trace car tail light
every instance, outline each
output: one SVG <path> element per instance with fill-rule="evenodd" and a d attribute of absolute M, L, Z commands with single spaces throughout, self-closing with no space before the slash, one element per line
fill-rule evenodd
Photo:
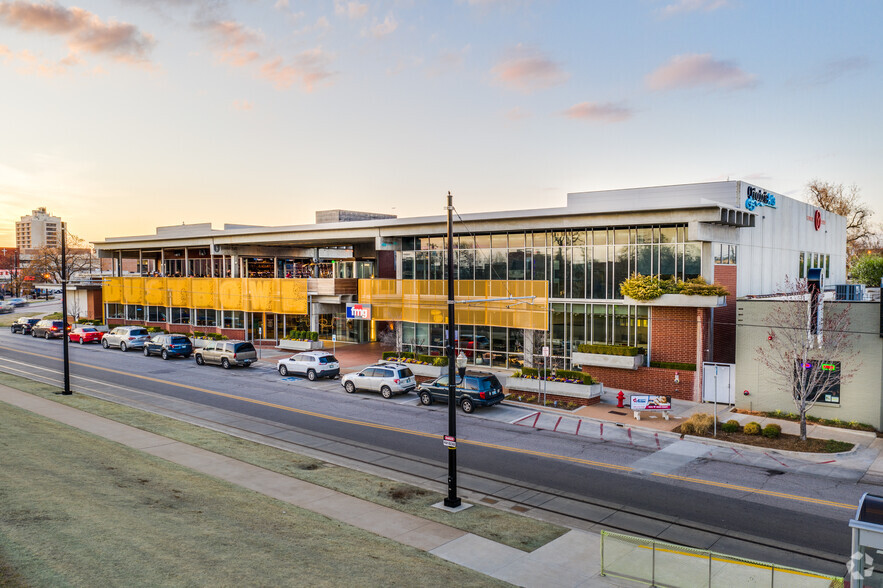
<path fill-rule="evenodd" d="M 128 340 L 131 341 L 135 339 L 135 337 L 128 337 Z"/>
<path fill-rule="evenodd" d="M 400 383 L 399 382 L 399 379 L 395 379 L 392 381 L 396 384 Z"/>
<path fill-rule="evenodd" d="M 52 328 L 51 326 L 51 330 L 53 331 L 57 331 L 58 329 L 58 328 L 53 326 Z"/>
<path fill-rule="evenodd" d="M 237 358 L 237 354 L 235 352 L 233 355 L 233 359 L 236 359 Z"/>
<path fill-rule="evenodd" d="M 485 392 L 481 392 L 480 391 L 479 396 L 481 399 L 485 399 L 486 398 L 486 394 Z"/>

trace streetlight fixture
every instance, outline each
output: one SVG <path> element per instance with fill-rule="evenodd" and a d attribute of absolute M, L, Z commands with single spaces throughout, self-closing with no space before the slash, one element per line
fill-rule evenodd
<path fill-rule="evenodd" d="M 67 284 L 66 243 L 66 229 L 62 226 L 61 237 L 61 273 L 62 295 L 63 348 L 64 387 L 61 394 L 66 395 L 71 395 L 70 382 L 69 343 L 68 328 Z"/>
<path fill-rule="evenodd" d="M 453 241 L 452 210 L 453 212 L 452 196 L 449 190 L 447 197 L 447 240 L 448 332 L 446 349 L 448 360 L 448 435 L 446 441 L 448 448 L 448 495 L 444 500 L 444 506 L 450 508 L 457 508 L 461 506 L 461 499 L 457 496 L 456 447 L 456 380 L 457 370 L 455 351 L 455 301 Z"/>

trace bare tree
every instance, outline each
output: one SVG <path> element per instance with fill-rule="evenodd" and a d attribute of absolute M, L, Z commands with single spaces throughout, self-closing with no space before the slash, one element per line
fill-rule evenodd
<path fill-rule="evenodd" d="M 27 268 L 31 275 L 47 277 L 58 283 L 62 280 L 62 256 L 60 247 L 42 247 L 33 254 Z M 83 272 L 90 273 L 94 260 L 92 250 L 88 243 L 73 234 L 67 233 L 66 242 L 66 261 L 68 278 L 73 275 Z"/>
<path fill-rule="evenodd" d="M 846 217 L 847 243 L 847 256 L 853 256 L 859 243 L 870 238 L 873 234 L 870 219 L 873 213 L 869 206 L 860 198 L 860 189 L 855 185 L 845 187 L 841 184 L 836 184 L 815 179 L 807 184 L 809 203 L 825 210 Z"/>
<path fill-rule="evenodd" d="M 800 439 L 806 441 L 806 415 L 820 398 L 836 390 L 842 382 L 847 381 L 858 368 L 854 365 L 858 352 L 853 348 L 848 309 L 841 304 L 823 304 L 823 293 L 818 293 L 818 306 L 813 306 L 813 294 L 809 291 L 805 280 L 786 282 L 784 299 L 778 302 L 763 322 L 771 328 L 767 342 L 756 349 L 756 356 L 759 362 L 768 369 L 773 383 L 790 392 L 800 420 Z M 838 367 L 848 363 L 851 367 L 846 374 Z"/>

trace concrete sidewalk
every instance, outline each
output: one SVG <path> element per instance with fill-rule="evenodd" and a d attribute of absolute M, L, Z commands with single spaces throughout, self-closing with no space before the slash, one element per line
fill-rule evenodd
<path fill-rule="evenodd" d="M 226 481 L 433 554 L 446 560 L 517 585 L 542 587 L 559 586 L 620 586 L 633 585 L 600 576 L 600 535 L 575 529 L 530 554 L 446 525 L 424 519 L 264 469 L 85 412 L 5 386 L 0 385 L 0 402 L 4 402 L 219 479 Z"/>

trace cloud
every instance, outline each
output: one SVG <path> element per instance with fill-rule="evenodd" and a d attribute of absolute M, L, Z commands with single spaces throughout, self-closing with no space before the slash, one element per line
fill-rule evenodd
<path fill-rule="evenodd" d="M 370 30 L 370 34 L 375 38 L 382 38 L 394 32 L 398 27 L 398 23 L 394 16 L 390 12 L 383 21 L 379 21 L 375 18 Z"/>
<path fill-rule="evenodd" d="M 274 5 L 274 8 L 278 10 L 284 10 L 289 8 L 289 0 L 277 0 Z"/>
<path fill-rule="evenodd" d="M 251 46 L 260 45 L 263 41 L 263 37 L 260 32 L 248 28 L 236 21 L 207 21 L 196 26 L 201 29 L 205 30 L 209 33 L 217 58 L 222 62 L 237 67 L 245 66 L 259 59 L 261 54 Z"/>
<path fill-rule="evenodd" d="M 597 103 L 583 102 L 566 109 L 562 114 L 567 118 L 597 122 L 609 123 L 626 121 L 633 116 L 633 110 L 621 104 L 605 103 Z"/>
<path fill-rule="evenodd" d="M 497 83 L 510 89 L 527 92 L 546 88 L 563 83 L 569 79 L 569 74 L 560 68 L 558 64 L 552 61 L 535 49 L 527 48 L 519 45 L 491 69 L 492 76 Z"/>
<path fill-rule="evenodd" d="M 368 4 L 354 1 L 345 2 L 341 0 L 334 0 L 334 11 L 337 16 L 345 16 L 351 19 L 358 19 L 364 17 L 367 13 L 369 9 Z"/>
<path fill-rule="evenodd" d="M 149 63 L 149 55 L 156 42 L 151 35 L 140 32 L 134 25 L 113 21 L 103 22 L 95 14 L 77 7 L 68 8 L 51 3 L 40 3 L 17 0 L 12 2 L 0 2 L 0 23 L 27 32 L 34 32 L 63 37 L 71 53 L 86 53 L 106 55 L 119 62 L 144 65 Z"/>
<path fill-rule="evenodd" d="M 727 0 L 677 0 L 679 1 L 667 5 L 659 11 L 665 16 L 672 16 L 685 13 L 698 12 L 711 12 L 727 6 L 731 3 Z"/>
<path fill-rule="evenodd" d="M 335 75 L 328 67 L 332 57 L 317 48 L 303 52 L 295 57 L 290 63 L 286 64 L 281 57 L 277 57 L 263 64 L 260 68 L 260 75 L 274 83 L 277 88 L 287 88 L 298 82 L 307 91 L 312 91 L 316 84 L 326 80 Z"/>
<path fill-rule="evenodd" d="M 523 120 L 532 116 L 531 113 L 517 106 L 510 109 L 504 113 L 505 118 L 511 121 L 518 121 Z"/>
<path fill-rule="evenodd" d="M 720 89 L 732 90 L 752 87 L 756 85 L 756 77 L 745 72 L 731 62 L 714 60 L 710 54 L 686 54 L 673 57 L 670 61 L 647 76 L 645 81 L 650 89 L 657 90 L 668 90 L 682 88 L 704 86 Z"/>
<path fill-rule="evenodd" d="M 53 61 L 27 50 L 22 50 L 16 53 L 11 50 L 8 46 L 0 45 L 0 64 L 13 65 L 18 72 L 25 75 L 33 75 L 45 77 L 55 77 L 67 74 L 72 67 L 79 65 L 84 62 L 76 55 L 70 54 L 59 61 Z"/>
<path fill-rule="evenodd" d="M 871 64 L 869 58 L 862 56 L 855 56 L 829 61 L 818 66 L 814 72 L 793 81 L 792 83 L 801 86 L 817 86 L 829 84 L 834 82 L 841 78 L 856 74 L 869 69 Z"/>
<path fill-rule="evenodd" d="M 233 100 L 233 108 L 238 111 L 251 111 L 253 108 L 253 103 L 249 101 L 245 100 Z"/>

